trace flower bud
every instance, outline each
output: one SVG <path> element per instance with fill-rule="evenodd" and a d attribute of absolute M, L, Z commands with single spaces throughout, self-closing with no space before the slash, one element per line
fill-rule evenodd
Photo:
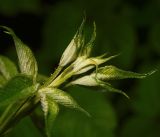
<path fill-rule="evenodd" d="M 63 67 L 64 66 L 65 66 L 75 60 L 78 55 L 78 53 L 81 47 L 83 46 L 84 42 L 84 38 L 82 34 L 83 29 L 85 21 L 84 19 L 83 21 L 77 32 L 74 37 L 71 41 L 67 48 L 65 49 L 64 53 L 63 53 L 61 58 L 60 61 L 59 65 Z"/>

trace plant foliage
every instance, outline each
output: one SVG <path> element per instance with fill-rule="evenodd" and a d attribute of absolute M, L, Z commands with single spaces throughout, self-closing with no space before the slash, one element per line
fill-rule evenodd
<path fill-rule="evenodd" d="M 105 54 L 100 56 L 94 57 L 91 56 L 92 47 L 94 46 L 96 35 L 96 26 L 94 22 L 93 24 L 94 28 L 93 33 L 89 42 L 85 42 L 85 36 L 83 32 L 85 21 L 84 19 L 78 30 L 62 55 L 60 60 L 59 65 L 55 71 L 50 77 L 46 77 L 38 74 L 38 68 L 36 60 L 30 48 L 19 39 L 13 31 L 14 30 L 4 26 L 0 27 L 5 30 L 4 32 L 12 36 L 16 49 L 18 58 L 19 66 L 19 71 L 12 61 L 4 56 L 0 56 L 0 107 L 2 112 L 0 119 L 0 136 L 7 134 L 13 127 L 17 122 L 26 116 L 31 112 L 33 112 L 35 108 L 41 104 L 41 107 L 44 113 L 45 127 L 45 136 L 50 137 L 52 132 L 52 128 L 54 124 L 55 119 L 59 112 L 59 105 L 78 110 L 84 113 L 88 116 L 91 115 L 81 107 L 64 89 L 71 86 L 77 85 L 99 87 L 103 88 L 107 91 L 120 93 L 128 97 L 124 92 L 120 90 L 113 87 L 109 82 L 112 80 L 116 80 L 130 78 L 144 78 L 149 75 L 150 75 L 155 71 L 145 74 L 140 74 L 128 71 L 122 70 L 114 66 L 109 65 L 101 67 L 101 65 L 105 63 L 109 60 L 117 56 L 117 55 L 109 57 Z"/>

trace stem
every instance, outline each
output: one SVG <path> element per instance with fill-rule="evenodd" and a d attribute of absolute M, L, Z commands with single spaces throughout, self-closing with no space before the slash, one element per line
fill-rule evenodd
<path fill-rule="evenodd" d="M 52 81 L 56 78 L 63 68 L 62 66 L 58 66 L 58 67 L 48 80 L 46 81 L 42 87 L 45 87 L 52 83 Z"/>
<path fill-rule="evenodd" d="M 19 105 L 16 103 L 9 105 L 2 115 L 0 119 L 0 125 L 1 123 L 0 128 L 0 135 L 3 135 L 7 130 L 8 132 L 8 130 L 11 126 L 14 120 L 16 114 L 19 110 L 26 102 L 26 100 L 22 102 L 21 105 Z"/>
<path fill-rule="evenodd" d="M 73 76 L 74 73 L 73 72 L 68 74 L 63 78 L 62 78 L 55 80 L 55 82 L 51 85 L 49 86 L 54 87 L 58 87 L 59 86 L 72 76 Z"/>
<path fill-rule="evenodd" d="M 73 70 L 73 64 L 72 64 L 64 70 L 49 86 L 50 87 L 58 87 L 59 86 L 72 76 L 73 76 L 75 72 Z"/>
<path fill-rule="evenodd" d="M 20 120 L 34 110 L 36 106 L 37 106 L 39 101 L 33 97 L 31 98 L 29 98 L 24 101 L 19 105 L 17 103 L 13 104 L 12 104 L 8 107 L 7 108 L 5 111 L 2 115 L 0 119 L 0 136 L 1 136 L 7 133 L 11 128 L 12 127 Z"/>

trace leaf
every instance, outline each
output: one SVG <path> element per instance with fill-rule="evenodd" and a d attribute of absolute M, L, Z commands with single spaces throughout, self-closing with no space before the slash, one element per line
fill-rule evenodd
<path fill-rule="evenodd" d="M 154 73 L 155 71 L 150 72 L 146 74 L 141 74 L 128 71 L 126 71 L 116 68 L 118 67 L 112 66 L 104 66 L 106 67 L 98 68 L 97 75 L 98 79 L 105 80 L 116 80 L 120 79 L 133 78 L 145 78 L 145 77 L 150 75 Z"/>
<path fill-rule="evenodd" d="M 57 115 L 58 115 L 59 109 L 59 108 L 56 102 L 53 101 L 55 100 L 51 100 L 45 93 L 43 94 L 41 94 L 41 105 L 44 112 L 45 120 L 45 125 L 46 133 L 48 137 L 52 137 L 51 136 L 53 125 Z"/>
<path fill-rule="evenodd" d="M 9 27 L 2 26 L 3 28 L 7 30 L 8 31 L 4 31 L 7 33 L 11 35 L 13 39 L 15 44 L 18 57 L 19 61 L 19 66 L 22 74 L 29 75 L 33 77 L 33 80 L 35 83 L 38 71 L 38 68 L 36 60 L 30 48 L 19 39 L 15 34 L 12 29 L 8 28 Z"/>
<path fill-rule="evenodd" d="M 32 85 L 32 80 L 26 77 L 22 76 L 17 76 L 15 77 L 9 81 L 5 87 L 1 89 L 0 96 L 0 107 L 3 106 L 9 105 L 10 103 L 18 101 L 33 95 L 36 92 L 39 85 L 40 84 Z"/>
<path fill-rule="evenodd" d="M 70 108 L 76 109 L 84 113 L 88 116 L 89 116 L 91 115 L 82 108 L 78 105 L 78 104 L 70 95 L 63 91 L 59 89 L 53 88 L 44 88 L 40 90 L 42 91 L 40 92 L 45 92 L 49 98 L 50 98 L 57 103 Z"/>
<path fill-rule="evenodd" d="M 9 131 L 15 123 L 16 120 L 16 123 L 19 119 L 20 118 L 15 116 L 19 113 L 18 112 L 27 100 L 35 95 L 35 91 L 36 93 L 38 86 L 39 88 L 39 84 L 33 85 L 31 84 L 33 83 L 31 79 L 24 76 L 17 76 L 13 78 L 12 78 L 2 90 L 1 88 L 0 95 L 0 109 L 4 111 L 3 112 L 0 118 L 0 130 L 1 134 L 2 134 Z M 21 116 L 20 117 L 21 119 Z"/>
<path fill-rule="evenodd" d="M 37 90 L 39 86 L 39 84 L 35 84 L 37 85 L 34 85 L 25 89 L 23 89 L 23 90 L 16 93 L 12 96 L 11 96 L 7 94 L 3 94 L 7 92 L 5 92 L 1 95 L 0 102 L 1 102 L 0 107 L 3 106 L 9 105 L 11 102 L 15 102 L 20 100 L 24 100 L 25 99 L 33 96 Z M 2 97 L 3 100 L 1 100 Z"/>
<path fill-rule="evenodd" d="M 14 63 L 6 57 L 0 55 L 0 72 L 6 80 L 8 80 L 15 76 L 18 72 L 16 67 Z"/>

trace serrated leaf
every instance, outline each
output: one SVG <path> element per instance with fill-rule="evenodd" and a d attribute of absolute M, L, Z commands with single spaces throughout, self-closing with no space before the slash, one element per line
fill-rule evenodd
<path fill-rule="evenodd" d="M 70 108 L 76 109 L 82 112 L 83 112 L 88 116 L 90 116 L 90 114 L 84 110 L 84 109 L 80 107 L 76 101 L 67 93 L 59 89 L 55 88 L 45 88 L 41 89 L 41 91 L 46 93 L 49 98 L 50 98 L 57 103 L 67 107 Z"/>
<path fill-rule="evenodd" d="M 6 57 L 0 55 L 0 72 L 6 80 L 8 80 L 12 78 L 13 77 L 18 73 L 17 68 L 13 62 L 9 59 Z"/>
<path fill-rule="evenodd" d="M 134 78 L 145 78 L 145 77 L 150 75 L 154 73 L 155 71 L 150 72 L 150 73 L 145 74 L 141 74 L 129 71 L 125 71 L 118 68 L 114 66 L 104 66 L 106 67 L 99 68 L 97 72 L 97 75 L 98 79 L 105 80 L 115 80 L 119 79 Z"/>
<path fill-rule="evenodd" d="M 45 120 L 45 125 L 46 133 L 48 137 L 51 137 L 52 130 L 54 123 L 55 120 L 58 114 L 59 110 L 59 108 L 56 102 L 53 101 L 55 100 L 52 100 L 44 93 L 45 94 L 41 93 L 41 105 L 44 112 Z"/>
<path fill-rule="evenodd" d="M 29 78 L 22 76 L 17 76 L 13 78 L 7 83 L 7 85 L 3 88 L 1 89 L 0 96 L 0 106 L 5 106 L 13 102 L 17 102 L 15 101 L 21 100 L 29 96 L 32 96 L 37 89 L 39 85 L 40 84 L 32 85 L 32 80 Z"/>
<path fill-rule="evenodd" d="M 5 29 L 7 30 L 5 32 L 11 35 L 14 41 L 18 57 L 19 61 L 19 65 L 21 73 L 27 75 L 29 75 L 33 77 L 33 81 L 35 82 L 36 80 L 38 69 L 37 63 L 35 58 L 30 48 L 19 39 L 15 34 L 12 29 L 8 28 L 9 27 L 1 26 Z"/>

